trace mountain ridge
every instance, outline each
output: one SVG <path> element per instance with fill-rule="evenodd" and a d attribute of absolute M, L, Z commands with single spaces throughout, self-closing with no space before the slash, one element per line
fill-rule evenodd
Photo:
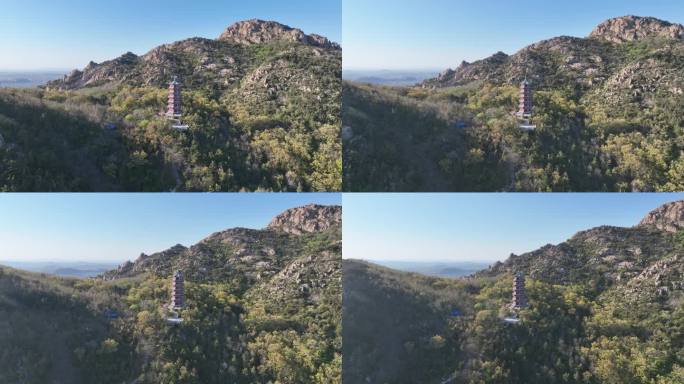
<path fill-rule="evenodd" d="M 677 252 L 678 248 L 672 241 L 672 234 L 683 229 L 682 222 L 684 215 L 684 201 L 675 201 L 663 205 L 651 211 L 637 224 L 631 227 L 601 226 L 580 231 L 575 234 L 566 241 L 558 244 L 548 244 L 535 250 L 518 255 L 513 254 L 505 261 L 495 263 L 486 270 L 478 272 L 474 276 L 494 276 L 504 273 L 524 272 L 535 279 L 562 284 L 572 284 L 590 275 L 604 279 L 610 284 L 636 276 L 649 266 L 659 263 L 661 259 Z"/>
<path fill-rule="evenodd" d="M 264 229 L 256 229 L 237 227 L 215 232 L 188 247 L 178 244 L 165 250 L 148 255 L 143 253 L 134 261 L 127 261 L 114 270 L 103 273 L 100 278 L 107 280 L 130 277 L 147 272 L 151 272 L 158 275 L 169 274 L 173 271 L 172 265 L 189 267 L 191 271 L 187 274 L 204 279 L 213 279 L 210 269 L 219 265 L 205 265 L 199 260 L 217 246 L 228 247 L 234 250 L 234 258 L 229 257 L 225 259 L 226 265 L 241 265 L 251 270 L 250 264 L 254 264 L 255 270 L 268 269 L 273 273 L 273 266 L 278 265 L 279 241 L 304 234 L 314 235 L 341 229 L 341 206 L 311 204 L 288 209 L 275 216 Z"/>
<path fill-rule="evenodd" d="M 517 83 L 527 78 L 538 85 L 547 86 L 554 86 L 562 83 L 558 82 L 549 83 L 546 78 L 551 76 L 556 66 L 565 71 L 569 72 L 573 79 L 588 88 L 607 79 L 613 71 L 613 67 L 619 64 L 612 57 L 614 48 L 623 43 L 634 43 L 661 38 L 675 42 L 681 42 L 684 37 L 684 26 L 651 17 L 623 16 L 610 19 L 600 24 L 585 38 L 580 37 L 562 36 L 545 39 L 529 45 L 510 55 L 500 51 L 489 57 L 469 63 L 464 61 L 455 69 L 448 69 L 435 78 L 424 81 L 422 85 L 426 87 L 442 87 L 460 85 L 474 81 L 491 81 L 497 83 Z M 541 51 L 555 52 L 560 56 L 548 62 L 537 53 Z M 582 81 L 582 77 L 592 78 Z"/>
<path fill-rule="evenodd" d="M 84 87 L 97 86 L 110 82 L 139 81 L 146 85 L 163 85 L 175 75 L 183 77 L 191 77 L 186 64 L 176 60 L 184 54 L 199 55 L 199 64 L 195 69 L 214 72 L 225 78 L 223 86 L 234 82 L 240 74 L 241 68 L 238 56 L 241 50 L 253 46 L 281 42 L 305 45 L 311 47 L 319 56 L 324 51 L 341 51 L 340 46 L 317 34 L 306 35 L 302 30 L 284 25 L 277 22 L 254 19 L 234 23 L 230 26 L 216 39 L 194 37 L 158 46 L 139 56 L 129 51 L 116 58 L 99 63 L 91 62 L 82 70 L 76 69 L 59 80 L 49 81 L 45 87 L 59 89 L 79 89 Z M 216 54 L 222 51 L 237 53 L 226 57 Z"/>

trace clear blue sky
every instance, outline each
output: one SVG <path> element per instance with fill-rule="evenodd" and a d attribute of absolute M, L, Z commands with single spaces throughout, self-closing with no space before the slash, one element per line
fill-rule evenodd
<path fill-rule="evenodd" d="M 224 194 L 12 194 L 0 194 L 0 261 L 64 261 L 119 262 L 136 258 L 141 252 L 150 253 L 161 251 L 178 243 L 188 246 L 193 244 L 214 232 L 235 227 L 264 228 L 273 217 L 287 209 L 312 203 L 341 205 L 341 195 L 332 193 L 279 194 L 274 193 Z"/>
<path fill-rule="evenodd" d="M 678 23 L 684 23 L 684 0 L 579 0 L 565 1 L 531 0 L 343 0 L 343 31 L 344 69 L 444 69 L 457 66 L 463 60 L 472 61 L 486 57 L 498 51 L 503 51 L 509 54 L 537 41 L 562 35 L 583 37 L 589 34 L 596 25 L 609 18 L 631 14 L 656 17 Z"/>
<path fill-rule="evenodd" d="M 504 260 L 511 253 L 519 254 L 534 250 L 546 244 L 557 244 L 566 240 L 579 231 L 602 225 L 610 225 L 628 227 L 635 225 L 650 211 L 667 202 L 684 199 L 684 194 L 646 194 L 630 193 L 566 194 L 554 193 L 532 194 L 515 193 L 511 194 L 343 194 L 343 258 L 388 261 L 484 261 Z"/>
<path fill-rule="evenodd" d="M 125 0 L 107 1 L 79 0 L 1 0 L 0 13 L 0 70 L 70 69 L 83 67 L 91 60 L 98 62 L 114 58 L 128 51 L 143 54 L 158 45 L 196 36 L 214 38 L 221 34 L 227 26 L 237 21 L 255 18 L 277 21 L 303 30 L 307 33 L 318 33 L 338 42 L 341 38 L 341 0 Z"/>

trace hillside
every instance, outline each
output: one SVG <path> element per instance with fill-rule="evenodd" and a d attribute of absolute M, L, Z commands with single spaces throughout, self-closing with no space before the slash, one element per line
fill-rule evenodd
<path fill-rule="evenodd" d="M 128 52 L 117 58 L 100 63 L 91 62 L 81 70 L 76 70 L 40 90 L 0 90 L 0 164 L 0 190 L 35 191 L 218 191 L 263 190 L 290 191 L 341 190 L 341 146 L 339 138 L 341 81 L 341 47 L 325 38 L 271 21 L 249 20 L 230 25 L 217 39 L 193 38 L 159 46 L 140 56 Z M 162 115 L 167 105 L 168 83 L 177 75 L 183 86 L 183 122 L 191 126 L 187 132 L 174 131 Z"/>
<path fill-rule="evenodd" d="M 294 235 L 275 225 L 263 230 L 237 228 L 215 233 L 189 247 L 178 245 L 153 255 L 144 255 L 96 278 L 82 280 L 61 278 L 4 268 L 0 269 L 0 318 L 3 325 L 0 335 L 0 381 L 4 383 L 246 383 L 339 383 L 341 375 L 341 240 L 340 207 L 308 206 L 292 210 L 296 212 L 307 211 L 316 223 L 298 222 L 307 227 L 326 227 Z M 177 325 L 166 324 L 172 273 L 181 269 L 185 275 L 186 307 L 180 313 L 184 323 Z M 106 316 L 116 310 L 116 319 Z M 281 225 L 295 226 L 299 224 L 288 222 Z"/>
<path fill-rule="evenodd" d="M 532 44 L 511 55 L 501 52 L 472 63 L 464 62 L 455 69 L 448 69 L 437 77 L 411 87 L 387 87 L 345 82 L 343 92 L 343 128 L 345 167 L 345 190 L 429 191 L 625 191 L 681 190 L 682 148 L 681 144 L 684 104 L 684 27 L 654 18 L 626 16 L 609 20 L 599 25 L 585 38 L 562 36 Z M 517 109 L 519 85 L 526 78 L 533 89 L 535 132 L 520 130 L 512 112 Z"/>
<path fill-rule="evenodd" d="M 684 233 L 682 229 L 684 202 L 669 203 L 648 214 L 640 224 L 630 228 L 600 227 L 580 232 L 561 244 L 551 245 L 520 255 L 511 255 L 507 260 L 467 278 L 443 279 L 405 273 L 349 259 L 343 262 L 344 278 L 343 322 L 345 382 L 420 383 L 681 383 L 684 379 L 684 283 Z M 511 314 L 512 274 L 522 271 L 527 277 L 526 289 L 531 306 L 518 312 L 520 323 L 510 324 L 502 320 Z"/>

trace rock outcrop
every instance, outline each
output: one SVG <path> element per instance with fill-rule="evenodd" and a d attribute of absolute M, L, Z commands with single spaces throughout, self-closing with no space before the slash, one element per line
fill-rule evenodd
<path fill-rule="evenodd" d="M 266 228 L 274 231 L 278 231 L 297 235 L 305 233 L 321 232 L 333 227 L 341 225 L 342 215 L 342 210 L 340 206 L 307 205 L 306 206 L 290 209 L 275 217 Z"/>
<path fill-rule="evenodd" d="M 601 39 L 615 43 L 619 43 L 635 41 L 653 37 L 671 39 L 684 39 L 684 26 L 667 22 L 653 17 L 624 16 L 611 19 L 602 23 L 595 28 L 590 35 L 590 37 Z"/>
<path fill-rule="evenodd" d="M 254 19 L 236 23 L 227 28 L 226 31 L 219 36 L 218 40 L 231 41 L 238 43 L 247 45 L 268 43 L 275 41 L 283 41 L 296 42 L 323 48 L 339 48 L 339 46 L 331 42 L 326 38 L 322 36 L 314 34 L 308 35 L 299 29 L 294 28 L 272 21 L 268 21 Z"/>
<path fill-rule="evenodd" d="M 639 227 L 654 227 L 660 230 L 668 232 L 677 232 L 684 228 L 684 201 L 676 201 L 662 206 L 650 212 L 643 218 L 639 224 Z"/>

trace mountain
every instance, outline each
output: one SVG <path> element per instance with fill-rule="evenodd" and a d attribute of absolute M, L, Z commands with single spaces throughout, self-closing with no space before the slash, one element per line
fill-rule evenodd
<path fill-rule="evenodd" d="M 683 54 L 682 47 L 684 26 L 648 17 L 625 16 L 611 19 L 597 26 L 587 38 L 563 36 L 542 41 L 526 47 L 510 56 L 500 51 L 490 57 L 473 63 L 463 62 L 457 69 L 445 71 L 436 78 L 425 81 L 424 85 L 441 87 L 467 84 L 474 81 L 484 81 L 503 84 L 517 84 L 526 78 L 539 88 L 564 87 L 570 85 L 587 89 L 610 80 L 615 75 L 626 72 L 633 62 L 629 50 L 641 48 L 643 44 L 652 45 L 642 59 L 659 61 L 653 66 L 659 70 L 666 69 L 675 71 L 679 68 L 676 64 L 677 58 Z M 682 86 L 681 79 L 675 76 L 664 79 L 663 86 L 674 88 Z M 648 77 L 652 74 L 641 74 Z"/>
<path fill-rule="evenodd" d="M 603 226 L 580 232 L 563 242 L 509 258 L 467 278 L 443 279 L 398 271 L 354 260 L 344 260 L 343 337 L 345 341 L 343 358 L 344 382 L 443 383 L 449 382 L 478 383 L 680 383 L 684 378 L 683 334 L 684 328 L 684 258 L 684 233 L 680 227 L 684 211 L 684 202 L 678 201 L 663 206 L 646 215 L 640 223 L 630 228 Z M 512 324 L 503 320 L 511 315 L 512 275 L 524 273 L 530 306 L 517 311 L 518 323 Z"/>
<path fill-rule="evenodd" d="M 230 25 L 216 40 L 196 37 L 159 46 L 140 56 L 128 52 L 117 58 L 100 63 L 91 62 L 81 70 L 75 70 L 39 90 L 0 90 L 0 133 L 7 143 L 0 149 L 0 162 L 6 164 L 5 171 L 0 171 L 0 188 L 8 190 L 94 191 L 208 191 L 273 190 L 282 191 L 339 190 L 341 186 L 341 146 L 339 141 L 341 76 L 341 47 L 325 38 L 271 21 L 249 20 Z M 177 76 L 182 85 L 182 121 L 191 127 L 187 132 L 176 132 L 163 114 L 167 109 L 168 83 Z"/>
<path fill-rule="evenodd" d="M 435 191 L 645 191 L 681 189 L 680 167 L 684 160 L 679 142 L 682 111 L 684 107 L 684 49 L 683 26 L 649 17 L 626 16 L 611 19 L 599 25 L 586 38 L 561 36 L 534 43 L 511 55 L 501 52 L 472 63 L 464 62 L 414 87 L 385 87 L 345 83 L 343 93 L 343 117 L 345 148 L 345 188 L 354 190 Z M 513 113 L 517 109 L 520 84 L 526 78 L 533 91 L 535 131 L 522 131 Z"/>
<path fill-rule="evenodd" d="M 5 268 L 0 269 L 0 316 L 5 332 L 0 333 L 0 380 L 4 383 L 166 383 L 175 382 L 194 383 L 339 382 L 341 373 L 341 223 L 337 219 L 342 207 L 310 206 L 292 209 L 318 222 L 328 220 L 332 225 L 300 234 L 288 233 L 277 228 L 254 229 L 236 228 L 215 233 L 189 247 L 177 245 L 164 251 L 140 257 L 92 279 L 59 278 Z M 179 269 L 185 275 L 186 307 L 178 313 L 184 321 L 178 325 L 169 324 L 165 319 L 174 315 L 168 310 L 172 274 Z M 293 219 L 289 225 L 317 226 Z M 283 215 L 298 216 L 287 211 Z"/>
<path fill-rule="evenodd" d="M 280 44 L 292 50 L 290 54 L 295 53 L 297 46 L 306 47 L 302 50 L 320 57 L 340 53 L 341 49 L 338 45 L 319 35 L 307 35 L 302 31 L 271 21 L 249 20 L 232 24 L 216 39 L 192 38 L 157 47 L 141 56 L 128 52 L 115 59 L 101 63 L 90 62 L 82 71 L 76 69 L 62 79 L 48 83 L 48 88 L 69 89 L 76 89 L 101 85 L 112 82 L 123 82 L 164 87 L 173 76 L 179 76 L 188 86 L 225 88 L 240 87 L 240 83 L 248 76 L 246 83 L 264 82 L 267 87 L 266 93 L 277 94 L 277 89 L 287 85 L 273 80 L 281 74 L 274 73 L 273 69 L 280 68 L 288 78 L 291 85 L 310 88 L 307 92 L 312 93 L 314 97 L 323 96 L 325 91 L 316 83 L 319 79 L 306 72 L 307 68 L 289 65 L 294 63 L 285 56 L 274 62 L 258 63 L 259 57 L 253 57 L 250 53 L 271 55 L 276 52 L 249 52 L 262 50 L 265 45 Z M 254 64 L 263 64 L 255 68 Z M 310 68 L 313 72 L 318 68 Z"/>

